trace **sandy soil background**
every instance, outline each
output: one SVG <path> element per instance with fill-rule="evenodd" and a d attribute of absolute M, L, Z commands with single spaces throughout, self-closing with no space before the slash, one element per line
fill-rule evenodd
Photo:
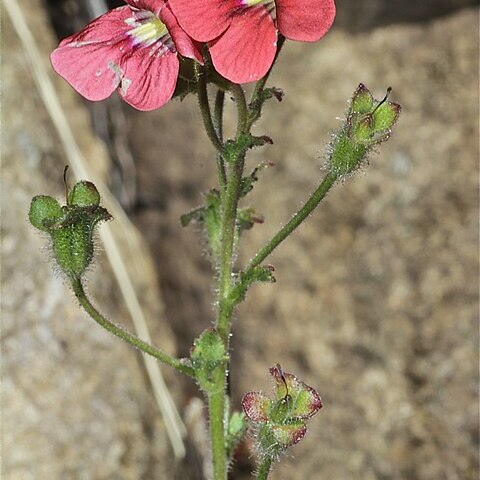
<path fill-rule="evenodd" d="M 290 216 L 322 175 L 323 150 L 358 82 L 365 82 L 379 98 L 390 84 L 404 111 L 394 135 L 364 172 L 336 187 L 309 221 L 270 258 L 276 269 L 277 284 L 252 288 L 233 325 L 232 402 L 237 409 L 245 391 L 271 388 L 267 368 L 277 362 L 320 390 L 325 407 L 311 423 L 309 434 L 274 471 L 271 479 L 365 479 L 474 480 L 478 475 L 478 10 L 471 1 L 390 2 L 338 0 L 338 25 L 317 45 L 288 43 L 270 81 L 287 93 L 282 104 L 270 104 L 255 131 L 271 136 L 276 144 L 255 153 L 248 162 L 251 167 L 266 159 L 277 165 L 265 171 L 248 202 L 265 216 L 265 223 L 247 234 L 239 263 L 246 261 Z M 7 14 L 2 15 L 2 220 L 2 475 L 6 480 L 81 479 L 201 479 L 201 449 L 176 466 L 141 357 L 91 324 L 72 299 L 61 279 L 53 276 L 42 249 L 46 242 L 25 221 L 31 197 L 38 193 L 62 196 L 61 173 L 67 158 L 32 75 L 30 60 Z M 155 113 L 138 113 L 116 99 L 90 106 L 51 72 L 47 58 L 57 39 L 85 23 L 88 11 L 81 2 L 21 0 L 20 5 L 76 139 L 92 171 L 107 181 L 147 243 L 155 274 L 134 274 L 153 338 L 167 350 L 186 356 L 193 338 L 211 324 L 213 297 L 210 265 L 197 232 L 180 228 L 178 216 L 199 204 L 213 177 L 212 149 L 204 137 L 194 98 L 173 102 Z M 104 252 L 89 276 L 89 288 L 102 310 L 119 322 L 133 328 Z M 202 423 L 192 421 L 192 399 L 201 397 L 193 384 L 165 372 L 166 381 L 187 423 L 192 444 L 202 433 Z M 248 479 L 254 464 L 245 443 L 237 454 L 233 479 Z M 126 262 L 134 270 L 135 257 Z"/>

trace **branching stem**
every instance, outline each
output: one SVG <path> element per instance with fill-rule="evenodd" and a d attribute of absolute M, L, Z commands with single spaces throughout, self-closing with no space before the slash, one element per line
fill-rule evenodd
<path fill-rule="evenodd" d="M 129 344 L 147 354 L 159 360 L 165 364 L 183 373 L 192 377 L 194 376 L 194 370 L 190 367 L 179 360 L 172 357 L 127 331 L 122 327 L 113 323 L 100 314 L 96 308 L 92 305 L 85 292 L 81 280 L 77 279 L 71 281 L 72 288 L 80 304 L 93 320 L 106 330 L 116 336 L 120 338 Z"/>
<path fill-rule="evenodd" d="M 204 67 L 203 67 L 195 62 L 194 67 L 197 84 L 197 90 L 200 109 L 205 129 L 208 137 L 218 152 L 223 157 L 225 157 L 225 148 L 218 136 L 213 123 L 208 97 L 207 84 Z"/>
<path fill-rule="evenodd" d="M 333 185 L 338 176 L 330 172 L 329 172 L 319 186 L 312 194 L 300 210 L 294 214 L 290 221 L 281 228 L 277 233 L 256 255 L 245 270 L 246 276 L 254 268 L 262 262 L 309 216 L 322 200 Z"/>

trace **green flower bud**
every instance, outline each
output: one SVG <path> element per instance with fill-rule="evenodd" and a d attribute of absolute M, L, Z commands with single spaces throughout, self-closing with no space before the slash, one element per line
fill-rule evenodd
<path fill-rule="evenodd" d="M 387 140 L 390 136 L 391 130 L 398 119 L 401 109 L 400 105 L 387 100 L 392 88 L 387 89 L 386 95 L 382 101 L 375 100 L 365 85 L 360 84 L 352 97 L 346 119 L 342 128 L 333 138 L 330 150 L 329 167 L 338 176 L 350 173 L 357 169 L 365 159 L 373 147 Z"/>
<path fill-rule="evenodd" d="M 94 184 L 90 182 L 86 181 L 79 181 L 71 190 L 68 195 L 68 205 L 75 205 L 81 207 L 99 206 L 100 201 L 100 195 Z"/>
<path fill-rule="evenodd" d="M 91 182 L 82 181 L 77 183 L 67 195 L 68 204 L 61 207 L 56 199 L 46 196 L 37 196 L 32 200 L 29 213 L 29 219 L 33 226 L 49 234 L 52 241 L 51 248 L 55 259 L 62 272 L 71 280 L 78 280 L 91 263 L 94 253 L 94 230 L 99 222 L 111 219 L 110 214 L 103 208 L 99 206 L 100 196 L 95 186 Z"/>
<path fill-rule="evenodd" d="M 47 232 L 49 231 L 49 227 L 62 216 L 62 208 L 57 200 L 49 196 L 38 195 L 32 199 L 29 212 L 29 219 L 32 225 L 38 229 Z"/>

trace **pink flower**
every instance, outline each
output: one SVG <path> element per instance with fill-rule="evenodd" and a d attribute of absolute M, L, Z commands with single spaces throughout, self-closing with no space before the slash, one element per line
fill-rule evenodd
<path fill-rule="evenodd" d="M 54 69 L 60 75 L 85 98 L 95 101 L 106 99 L 117 89 L 125 101 L 137 109 L 147 111 L 161 107 L 170 100 L 174 92 L 179 70 L 178 54 L 203 62 L 198 46 L 181 28 L 165 0 L 125 0 L 128 5 L 111 10 L 90 23 L 82 31 L 63 40 L 58 48 L 51 53 L 51 61 Z"/>
<path fill-rule="evenodd" d="M 278 31 L 288 39 L 309 42 L 317 41 L 326 34 L 333 22 L 335 15 L 335 4 L 333 0 L 170 0 L 170 5 L 180 24 L 191 37 L 202 42 L 209 42 L 211 56 L 214 66 L 221 75 L 236 83 L 256 81 L 264 76 L 272 65 L 276 52 Z"/>

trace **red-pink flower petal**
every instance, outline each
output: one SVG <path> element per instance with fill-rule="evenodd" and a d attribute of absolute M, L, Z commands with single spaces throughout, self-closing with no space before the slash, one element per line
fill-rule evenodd
<path fill-rule="evenodd" d="M 158 16 L 160 12 L 167 2 L 163 0 L 125 0 L 126 3 L 138 9 L 143 10 L 148 10 L 154 13 Z"/>
<path fill-rule="evenodd" d="M 132 16 L 132 9 L 128 6 L 124 6 L 109 11 L 94 20 L 79 32 L 71 36 L 64 39 L 60 42 L 60 46 L 69 45 L 73 45 L 74 43 L 95 42 L 111 42 L 123 35 L 126 30 L 126 25 L 125 21 Z"/>
<path fill-rule="evenodd" d="M 246 416 L 248 419 L 254 422 L 264 422 L 268 421 L 268 413 L 271 406 L 272 401 L 266 396 L 260 392 L 248 392 L 243 398 L 242 402 L 242 406 Z"/>
<path fill-rule="evenodd" d="M 276 0 L 277 23 L 279 31 L 287 38 L 293 40 L 311 42 L 316 41 L 325 35 L 332 25 L 334 20 L 336 11 L 334 0 Z"/>
<path fill-rule="evenodd" d="M 200 51 L 200 46 L 188 36 L 178 23 L 176 18 L 168 6 L 163 8 L 160 14 L 160 19 L 166 26 L 174 42 L 176 49 L 182 56 L 194 59 L 203 65 L 203 57 Z"/>
<path fill-rule="evenodd" d="M 179 66 L 179 62 L 176 54 L 168 50 L 154 53 L 152 47 L 138 49 L 126 60 L 122 66 L 124 73 L 121 86 L 118 91 L 125 101 L 139 110 L 148 111 L 156 109 L 162 106 L 170 100 L 174 92 L 178 75 Z"/>
<path fill-rule="evenodd" d="M 83 96 L 89 100 L 94 101 L 104 100 L 112 94 L 121 82 L 121 76 L 115 65 L 118 65 L 121 55 L 118 44 L 110 45 L 103 43 L 88 43 L 81 46 L 66 44 L 53 51 L 50 58 L 54 69 L 61 76 L 76 90 Z"/>
<path fill-rule="evenodd" d="M 223 35 L 211 44 L 210 52 L 214 66 L 221 75 L 235 83 L 243 83 L 255 81 L 263 77 L 272 65 L 277 47 L 277 33 L 273 19 L 264 6 L 248 8 L 233 17 L 229 28 Z"/>
<path fill-rule="evenodd" d="M 236 11 L 239 3 L 235 0 L 169 0 L 169 4 L 178 21 L 184 30 L 194 39 L 201 42 L 211 41 L 224 32 L 230 24 L 232 19 L 232 13 Z"/>

